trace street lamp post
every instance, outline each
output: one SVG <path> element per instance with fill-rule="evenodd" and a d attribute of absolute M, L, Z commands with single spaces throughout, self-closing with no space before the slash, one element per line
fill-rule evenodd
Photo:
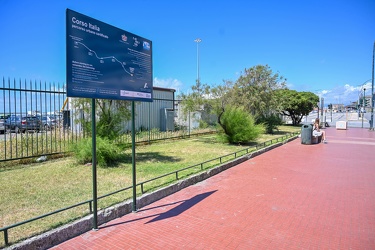
<path fill-rule="evenodd" d="M 373 53 L 372 70 L 372 80 L 371 97 L 371 115 L 370 126 L 370 130 L 374 130 L 374 108 L 375 102 L 374 85 L 374 70 L 375 64 L 374 66 L 375 54 L 375 42 L 374 40 Z"/>
<path fill-rule="evenodd" d="M 364 88 L 364 97 L 363 101 L 364 111 L 366 110 L 366 95 L 365 94 L 366 88 Z"/>
<path fill-rule="evenodd" d="M 196 81 L 199 88 L 200 81 L 199 70 L 199 44 L 202 40 L 199 38 L 198 38 L 193 41 L 197 43 L 197 77 Z"/>
<path fill-rule="evenodd" d="M 366 111 L 365 106 L 365 101 L 366 99 L 365 94 L 366 88 L 364 88 L 363 104 L 362 117 L 362 127 L 363 129 L 363 124 L 365 109 Z"/>

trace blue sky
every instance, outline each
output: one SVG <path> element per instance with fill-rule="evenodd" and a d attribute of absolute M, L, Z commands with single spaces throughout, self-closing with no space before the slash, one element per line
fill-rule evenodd
<path fill-rule="evenodd" d="M 288 88 L 300 91 L 309 91 L 319 94 L 325 98 L 325 103 L 342 103 L 347 104 L 351 101 L 356 101 L 363 85 L 367 86 L 366 94 L 370 94 L 371 85 L 373 49 L 375 38 L 375 0 L 265 0 L 261 1 L 239 0 L 226 1 L 220 0 L 194 0 L 184 1 L 168 0 L 106 1 L 62 0 L 58 1 L 0 0 L 0 25 L 1 29 L 0 44 L 0 76 L 21 79 L 65 83 L 66 66 L 65 43 L 65 16 L 67 8 L 151 40 L 153 44 L 153 68 L 154 86 L 173 88 L 180 92 L 187 93 L 197 78 L 197 45 L 193 39 L 202 38 L 199 47 L 199 68 L 201 82 L 214 86 L 220 84 L 225 80 L 235 81 L 244 69 L 260 64 L 268 64 L 272 70 L 287 78 Z"/>

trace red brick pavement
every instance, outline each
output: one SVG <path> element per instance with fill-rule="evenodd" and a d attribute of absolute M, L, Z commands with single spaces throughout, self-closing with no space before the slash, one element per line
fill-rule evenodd
<path fill-rule="evenodd" d="M 298 139 L 243 163 L 202 182 L 171 195 L 141 209 L 136 213 L 129 214 L 101 226 L 98 231 L 91 231 L 58 245 L 53 249 L 375 249 L 375 133 L 364 129 L 337 130 L 333 128 L 326 128 L 328 144 L 302 145 Z"/>

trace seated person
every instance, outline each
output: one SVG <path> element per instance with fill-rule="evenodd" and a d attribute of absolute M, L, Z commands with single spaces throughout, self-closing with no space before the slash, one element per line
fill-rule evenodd
<path fill-rule="evenodd" d="M 325 131 L 321 131 L 320 128 L 320 122 L 319 118 L 316 118 L 313 126 L 313 136 L 322 136 L 322 142 L 324 143 L 328 142 L 326 140 L 326 136 Z"/>

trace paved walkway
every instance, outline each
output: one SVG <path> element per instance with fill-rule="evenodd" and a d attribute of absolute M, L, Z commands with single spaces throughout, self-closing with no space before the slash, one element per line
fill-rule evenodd
<path fill-rule="evenodd" d="M 298 139 L 245 162 L 202 182 L 160 200 L 146 207 L 101 226 L 98 231 L 91 231 L 58 245 L 53 249 L 362 249 L 375 249 L 375 132 L 371 132 L 366 129 L 352 128 L 345 130 L 337 130 L 333 128 L 326 128 L 328 144 L 302 145 Z"/>

